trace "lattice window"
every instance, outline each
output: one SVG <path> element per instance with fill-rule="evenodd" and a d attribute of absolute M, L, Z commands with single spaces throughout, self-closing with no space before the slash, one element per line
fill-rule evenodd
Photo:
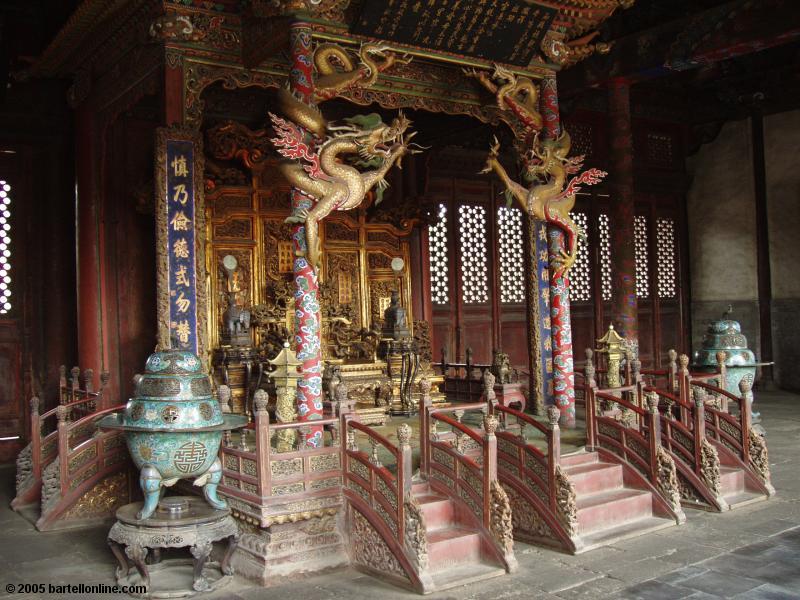
<path fill-rule="evenodd" d="M 646 154 L 648 162 L 654 165 L 667 167 L 673 165 L 673 160 L 672 137 L 668 135 L 648 133 L 646 139 Z"/>
<path fill-rule="evenodd" d="M 579 236 L 577 242 L 577 253 L 576 260 L 570 272 L 570 298 L 574 301 L 589 301 L 592 299 L 591 292 L 591 282 L 588 237 L 588 215 L 583 212 L 574 212 L 569 214 L 580 230 L 584 232 L 587 236 Z"/>
<path fill-rule="evenodd" d="M 463 301 L 467 304 L 488 303 L 488 271 L 486 221 L 486 210 L 483 206 L 475 205 L 460 205 L 459 210 L 460 246 L 462 293 Z"/>
<path fill-rule="evenodd" d="M 522 211 L 518 209 L 501 206 L 497 209 L 500 268 L 501 303 L 524 303 L 525 299 L 524 276 L 524 264 L 523 255 L 524 249 Z"/>
<path fill-rule="evenodd" d="M 281 273 L 291 273 L 293 270 L 293 262 L 294 254 L 291 241 L 280 241 L 277 248 L 278 252 L 278 271 Z"/>
<path fill-rule="evenodd" d="M 571 141 L 572 155 L 585 155 L 587 158 L 591 156 L 593 152 L 592 125 L 585 123 L 573 123 L 567 128 L 570 135 Z"/>
<path fill-rule="evenodd" d="M 612 276 L 611 255 L 610 232 L 610 220 L 609 215 L 605 213 L 600 213 L 598 221 L 600 260 L 601 290 L 603 301 L 611 301 L 612 297 Z"/>
<path fill-rule="evenodd" d="M 11 298 L 11 267 L 10 263 L 11 255 L 10 220 L 11 196 L 10 198 L 11 187 L 6 180 L 0 180 L 0 314 L 6 314 L 12 309 Z"/>
<path fill-rule="evenodd" d="M 634 219 L 635 262 L 635 280 L 637 297 L 644 298 L 649 298 L 649 267 L 648 246 L 647 223 L 647 217 L 643 215 L 636 215 Z"/>
<path fill-rule="evenodd" d="M 431 296 L 433 304 L 447 304 L 449 300 L 447 231 L 447 208 L 443 203 L 438 206 L 437 222 L 429 226 L 429 248 L 431 279 Z"/>
<path fill-rule="evenodd" d="M 659 298 L 675 298 L 677 294 L 677 263 L 676 258 L 677 254 L 675 224 L 674 220 L 670 218 L 657 218 L 656 224 L 657 268 L 657 290 Z"/>

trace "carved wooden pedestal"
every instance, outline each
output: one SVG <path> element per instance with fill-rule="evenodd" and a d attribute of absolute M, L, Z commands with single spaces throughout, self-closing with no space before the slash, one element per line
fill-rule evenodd
<path fill-rule="evenodd" d="M 333 514 L 271 525 L 263 528 L 252 524 L 241 523 L 243 537 L 232 560 L 238 574 L 265 586 L 275 585 L 304 575 L 316 575 L 324 571 L 346 566 L 350 563 L 337 520 L 338 515 Z"/>
<path fill-rule="evenodd" d="M 120 507 L 116 514 L 118 520 L 108 533 L 108 543 L 119 563 L 116 573 L 117 582 L 121 585 L 145 585 L 148 591 L 141 597 L 158 598 L 172 598 L 190 596 L 200 592 L 216 589 L 229 581 L 234 572 L 229 562 L 239 540 L 239 530 L 229 511 L 213 509 L 201 497 L 169 497 L 161 501 L 155 514 L 148 519 L 138 520 L 135 515 L 142 507 L 141 501 Z M 180 567 L 187 564 L 186 560 L 176 559 L 160 561 L 161 548 L 189 547 L 193 559 L 191 580 L 187 577 L 185 582 L 175 575 Z M 213 548 L 213 543 L 227 539 L 229 544 L 220 563 L 207 562 Z M 219 567 L 219 576 L 208 577 L 204 569 L 212 566 Z M 150 564 L 145 563 L 149 553 L 151 557 Z"/>
<path fill-rule="evenodd" d="M 524 412 L 526 407 L 526 399 L 521 390 L 521 383 L 515 383 L 495 384 L 494 389 L 497 402 L 505 407 L 510 407 Z"/>

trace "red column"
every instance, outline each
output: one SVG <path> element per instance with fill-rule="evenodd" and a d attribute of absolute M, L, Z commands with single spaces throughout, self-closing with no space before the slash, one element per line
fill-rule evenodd
<path fill-rule="evenodd" d="M 100 212 L 101 206 L 99 195 L 97 148 L 97 129 L 93 112 L 84 104 L 76 110 L 76 138 L 77 270 L 78 346 L 78 356 L 80 367 L 93 368 L 97 387 L 100 372 L 108 368 L 106 357 L 107 350 L 103 303 L 105 292 L 101 277 L 102 245 Z"/>
<path fill-rule="evenodd" d="M 635 272 L 634 194 L 633 185 L 633 143 L 631 129 L 631 115 L 630 111 L 629 84 L 624 81 L 615 81 L 610 84 L 608 97 L 611 138 L 610 142 L 611 200 L 610 216 L 611 226 L 612 286 L 612 311 L 614 325 L 620 335 L 626 338 L 638 340 L 638 319 Z"/>
<path fill-rule="evenodd" d="M 298 359 L 302 361 L 302 379 L 298 385 L 297 405 L 300 420 L 312 420 L 322 418 L 321 339 L 321 315 L 319 301 L 317 273 L 305 257 L 306 251 L 306 238 L 305 227 L 302 223 L 294 226 L 292 236 L 293 248 L 296 255 L 293 267 L 295 286 L 295 345 Z M 312 43 L 312 31 L 309 25 L 304 23 L 293 23 L 290 30 L 290 41 L 292 66 L 290 72 L 290 88 L 298 98 L 310 105 L 313 101 Z M 315 201 L 294 187 L 291 192 L 292 211 L 303 208 L 310 209 Z M 322 445 L 322 429 L 316 426 L 307 436 L 306 443 L 312 445 Z"/>
<path fill-rule="evenodd" d="M 575 427 L 575 410 L 574 369 L 572 346 L 570 301 L 569 296 L 569 279 L 565 273 L 557 273 L 555 269 L 550 268 L 550 316 L 552 337 L 553 387 L 555 405 L 560 409 L 560 423 L 567 427 Z M 542 80 L 541 105 L 543 120 L 543 135 L 545 139 L 556 139 L 561 133 L 559 107 L 556 81 L 554 77 Z M 557 227 L 551 225 L 548 229 L 548 256 L 551 265 L 566 247 L 564 231 Z"/>

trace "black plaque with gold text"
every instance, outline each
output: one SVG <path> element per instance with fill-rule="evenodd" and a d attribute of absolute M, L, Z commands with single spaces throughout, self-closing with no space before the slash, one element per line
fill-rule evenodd
<path fill-rule="evenodd" d="M 542 39 L 549 28 L 558 9 L 520 0 L 497 1 L 488 0 L 365 0 L 359 17 L 352 27 L 352 33 L 389 41 L 522 66 L 528 65 L 537 53 Z"/>

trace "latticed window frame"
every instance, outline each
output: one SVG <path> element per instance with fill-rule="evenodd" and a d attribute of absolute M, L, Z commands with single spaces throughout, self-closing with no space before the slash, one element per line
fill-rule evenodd
<path fill-rule="evenodd" d="M 634 219 L 635 266 L 635 285 L 637 297 L 645 300 L 650 298 L 651 294 L 651 286 L 650 276 L 652 264 L 651 265 L 650 237 L 649 224 L 650 220 L 648 216 L 643 214 L 635 214 Z"/>
<path fill-rule="evenodd" d="M 14 310 L 14 304 L 12 290 L 12 238 L 13 232 L 11 227 L 13 199 L 14 191 L 10 181 L 0 178 L 0 317 L 9 315 Z"/>
<path fill-rule="evenodd" d="M 450 233 L 448 213 L 449 209 L 447 203 L 438 203 L 437 208 L 437 220 L 435 224 L 429 225 L 428 236 L 430 275 L 430 288 L 431 300 L 434 305 L 446 305 L 451 301 L 450 278 Z"/>
<path fill-rule="evenodd" d="M 502 206 L 497 207 L 495 215 L 496 220 L 495 227 L 499 267 L 497 276 L 500 286 L 500 304 L 522 304 L 526 303 L 525 284 L 525 276 L 526 272 L 525 257 L 526 240 L 525 227 L 526 216 L 519 208 Z"/>
<path fill-rule="evenodd" d="M 460 301 L 466 305 L 481 305 L 490 303 L 490 295 L 493 288 L 493 281 L 491 277 L 490 258 L 493 249 L 490 245 L 493 239 L 490 230 L 491 222 L 489 218 L 491 212 L 490 208 L 482 204 L 472 203 L 458 203 L 454 212 L 457 216 L 454 223 L 458 231 L 459 272 L 461 297 Z M 465 245 L 470 242 L 470 230 L 463 227 L 467 212 L 480 213 L 483 227 L 482 245 L 479 249 L 479 256 L 472 258 Z M 472 268 L 476 272 L 467 272 Z"/>

